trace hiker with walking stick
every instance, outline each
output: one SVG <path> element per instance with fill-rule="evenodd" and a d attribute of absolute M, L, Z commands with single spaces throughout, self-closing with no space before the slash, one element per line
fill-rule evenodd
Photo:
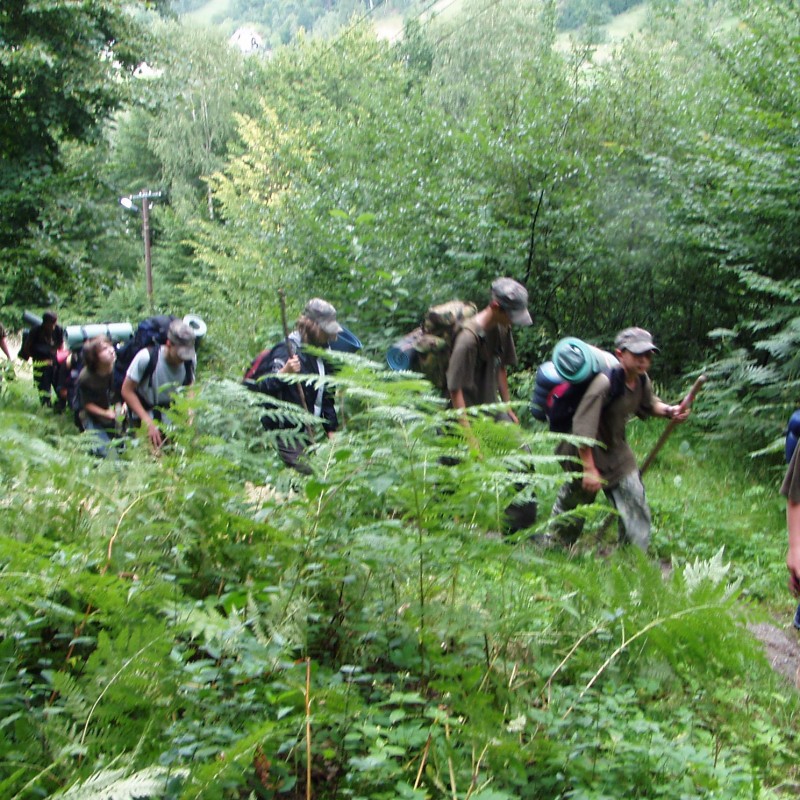
<path fill-rule="evenodd" d="M 584 517 L 570 513 L 579 506 L 591 504 L 601 488 L 618 513 L 620 540 L 646 550 L 650 539 L 651 517 L 640 472 L 625 433 L 627 423 L 634 415 L 644 419 L 654 416 L 671 420 L 670 424 L 684 422 L 690 414 L 691 394 L 679 405 L 667 405 L 654 394 L 648 373 L 654 353 L 659 352 L 650 333 L 638 326 L 622 330 L 615 339 L 615 354 L 620 364 L 609 374 L 601 372 L 594 377 L 576 410 L 572 422 L 572 435 L 595 440 L 597 444 L 578 447 L 561 441 L 555 452 L 566 459 L 561 465 L 573 474 L 570 480 L 562 486 L 552 510 L 549 541 L 569 545 L 577 541 L 583 529 Z M 624 389 L 608 402 L 614 380 L 622 380 Z"/>
<path fill-rule="evenodd" d="M 298 405 L 306 412 L 320 419 L 326 434 L 330 439 L 339 426 L 333 395 L 327 385 L 317 382 L 290 382 L 284 379 L 288 375 L 307 374 L 323 378 L 331 373 L 331 368 L 324 359 L 308 352 L 303 346 L 309 345 L 322 349 L 328 348 L 342 329 L 337 320 L 335 307 L 319 297 L 309 300 L 297 321 L 295 330 L 290 333 L 287 325 L 284 296 L 281 291 L 280 296 L 284 339 L 256 359 L 248 372 L 248 386 L 282 401 Z M 305 474 L 309 474 L 311 470 L 305 457 L 307 447 L 313 442 L 314 432 L 311 425 L 299 426 L 276 408 L 272 409 L 260 419 L 265 430 L 293 431 L 292 435 L 280 436 L 277 441 L 279 453 L 285 464 Z"/>

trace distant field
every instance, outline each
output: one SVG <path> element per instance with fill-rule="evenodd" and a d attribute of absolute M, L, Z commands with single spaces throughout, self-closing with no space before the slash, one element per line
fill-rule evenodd
<path fill-rule="evenodd" d="M 182 18 L 189 23 L 200 26 L 208 25 L 209 26 L 216 24 L 215 20 L 225 17 L 229 6 L 229 0 L 209 0 L 206 4 L 195 11 L 183 15 Z"/>
<path fill-rule="evenodd" d="M 647 4 L 643 3 L 613 18 L 611 22 L 604 27 L 606 34 L 606 43 L 597 48 L 597 55 L 601 58 L 609 53 L 613 46 L 643 27 L 647 12 Z M 209 0 L 206 4 L 196 11 L 183 15 L 184 20 L 197 25 L 214 25 L 215 21 L 225 17 L 229 4 L 229 0 Z M 403 17 L 399 14 L 390 14 L 373 20 L 377 37 L 394 41 L 402 37 Z M 439 0 L 419 18 L 424 22 L 435 16 L 445 19 L 458 15 L 461 11 L 464 0 Z M 574 32 L 560 34 L 558 38 L 559 46 L 565 50 L 569 49 Z"/>

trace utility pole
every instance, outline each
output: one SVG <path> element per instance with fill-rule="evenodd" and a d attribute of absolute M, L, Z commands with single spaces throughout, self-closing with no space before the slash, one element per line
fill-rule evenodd
<path fill-rule="evenodd" d="M 149 213 L 153 200 L 162 197 L 162 192 L 154 192 L 144 189 L 137 194 L 121 198 L 120 203 L 126 208 L 136 211 L 141 210 L 142 224 L 142 232 L 144 247 L 146 286 L 149 307 L 152 312 L 154 305 L 152 272 L 150 220 Z M 141 202 L 141 209 L 133 202 L 137 200 Z"/>

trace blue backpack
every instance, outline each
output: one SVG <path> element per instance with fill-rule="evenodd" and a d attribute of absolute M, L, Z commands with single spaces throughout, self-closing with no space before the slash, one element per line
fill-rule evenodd
<path fill-rule="evenodd" d="M 791 460 L 800 435 L 800 408 L 791 415 L 787 425 L 785 445 L 785 458 L 787 465 Z"/>

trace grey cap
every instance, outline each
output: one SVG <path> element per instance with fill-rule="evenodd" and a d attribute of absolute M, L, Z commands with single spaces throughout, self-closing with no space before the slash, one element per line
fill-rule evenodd
<path fill-rule="evenodd" d="M 334 306 L 321 298 L 310 299 L 302 313 L 303 316 L 314 322 L 327 334 L 331 336 L 336 336 L 343 330 L 337 321 L 336 314 L 336 310 Z"/>
<path fill-rule="evenodd" d="M 660 352 L 658 348 L 653 341 L 651 334 L 645 329 L 638 327 L 632 327 L 623 330 L 617 334 L 615 341 L 615 346 L 620 350 L 626 350 L 636 355 L 639 355 L 650 352 Z"/>
<path fill-rule="evenodd" d="M 523 326 L 529 326 L 533 323 L 528 308 L 528 292 L 524 286 L 511 278 L 504 277 L 496 279 L 492 285 L 492 297 L 508 315 L 514 325 Z"/>
<path fill-rule="evenodd" d="M 192 327 L 180 319 L 176 319 L 171 322 L 168 331 L 167 338 L 174 346 L 179 357 L 185 361 L 192 360 L 195 356 L 195 333 Z"/>

